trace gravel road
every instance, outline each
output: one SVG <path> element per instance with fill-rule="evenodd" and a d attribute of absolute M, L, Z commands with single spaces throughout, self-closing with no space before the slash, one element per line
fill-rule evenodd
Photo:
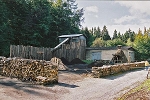
<path fill-rule="evenodd" d="M 147 71 L 143 69 L 138 69 L 136 70 L 124 73 L 118 75 L 112 76 L 107 77 L 98 79 L 99 78 L 86 78 L 79 82 L 76 82 L 74 85 L 78 86 L 75 88 L 68 88 L 69 92 L 70 93 L 65 94 L 60 100 L 112 100 L 128 91 L 130 89 L 136 86 L 140 83 L 146 79 L 146 77 Z"/>
<path fill-rule="evenodd" d="M 132 71 L 123 73 L 116 75 L 111 76 L 102 78 L 95 78 L 87 77 L 84 75 L 80 75 L 75 73 L 69 72 L 60 72 L 59 75 L 59 84 L 46 86 L 34 85 L 30 83 L 21 82 L 16 79 L 12 79 L 1 76 L 0 77 L 0 100 L 112 100 L 126 92 L 130 89 L 134 87 L 146 79 L 147 71 L 143 69 L 139 69 Z"/>

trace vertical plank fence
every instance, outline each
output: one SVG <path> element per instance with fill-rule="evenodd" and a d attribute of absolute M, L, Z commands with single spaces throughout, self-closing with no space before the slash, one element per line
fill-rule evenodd
<path fill-rule="evenodd" d="M 10 48 L 10 57 L 19 57 L 28 59 L 32 59 L 45 60 L 50 60 L 52 58 L 52 54 L 51 50 L 52 48 L 37 47 L 30 46 L 16 45 L 18 46 L 14 45 L 11 45 Z"/>
<path fill-rule="evenodd" d="M 29 59 L 45 60 L 49 61 L 52 57 L 56 57 L 59 58 L 63 57 L 67 59 L 69 61 L 73 60 L 74 58 L 85 59 L 85 47 L 86 49 L 85 41 L 80 40 L 79 42 L 70 42 L 70 44 L 62 44 L 62 46 L 61 47 L 57 49 L 52 52 L 52 50 L 53 48 L 36 47 L 31 46 L 15 45 L 11 45 L 10 48 L 10 55 L 11 59 L 13 57 L 19 57 Z"/>

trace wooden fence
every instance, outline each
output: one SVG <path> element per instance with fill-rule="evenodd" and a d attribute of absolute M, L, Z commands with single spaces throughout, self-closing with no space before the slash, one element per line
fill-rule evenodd
<path fill-rule="evenodd" d="M 45 60 L 50 60 L 52 57 L 52 51 L 51 53 L 52 48 L 37 47 L 30 46 L 16 45 L 11 45 L 10 48 L 10 57 L 19 57 L 28 59 L 32 59 Z"/>
<path fill-rule="evenodd" d="M 52 50 L 53 48 L 36 47 L 31 46 L 15 45 L 11 45 L 10 48 L 10 57 L 19 57 L 29 59 L 47 60 L 47 61 L 51 59 L 52 57 L 56 57 L 60 58 L 63 57 L 67 59 L 69 61 L 70 61 L 75 58 L 84 59 L 85 59 L 85 47 L 86 49 L 85 42 L 83 41 L 79 41 L 81 42 L 72 42 L 69 44 L 64 44 L 59 48 L 53 51 Z"/>
<path fill-rule="evenodd" d="M 59 49 L 54 52 L 53 51 L 53 56 L 60 58 L 63 57 L 67 59 L 69 61 L 70 61 L 75 58 L 78 58 L 82 60 L 85 59 L 86 51 L 85 52 L 86 48 L 86 42 L 82 40 L 78 41 L 80 42 L 72 42 L 69 44 L 63 44 L 61 48 L 62 49 Z"/>

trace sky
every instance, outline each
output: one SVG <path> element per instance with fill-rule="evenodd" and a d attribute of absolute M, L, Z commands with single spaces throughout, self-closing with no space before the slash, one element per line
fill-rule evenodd
<path fill-rule="evenodd" d="M 116 0 L 118 1 L 110 0 L 103 1 L 101 0 L 76 0 L 79 9 L 83 8 L 84 10 L 84 22 L 81 23 L 83 27 L 87 27 L 90 29 L 93 27 L 97 27 L 99 26 L 102 31 L 104 25 L 106 25 L 108 31 L 110 36 L 112 37 L 115 29 L 122 34 L 124 34 L 129 28 L 136 33 L 138 32 L 139 28 L 143 31 L 145 26 L 147 29 L 150 28 L 150 1 L 135 1 Z"/>

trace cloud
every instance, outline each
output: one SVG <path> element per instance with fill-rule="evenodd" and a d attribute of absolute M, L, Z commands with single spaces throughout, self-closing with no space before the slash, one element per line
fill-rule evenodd
<path fill-rule="evenodd" d="M 99 17 L 98 14 L 99 10 L 98 12 L 98 7 L 96 6 L 89 6 L 85 8 L 85 15 L 86 15 L 91 18 L 98 18 Z"/>
<path fill-rule="evenodd" d="M 128 24 L 124 25 L 106 25 L 109 32 L 109 34 L 112 38 L 113 36 L 114 31 L 116 28 L 117 32 L 121 32 L 119 33 L 124 34 L 127 30 L 131 29 L 132 32 L 133 30 L 136 34 L 138 32 L 139 28 L 143 31 L 144 30 L 144 26 L 147 28 L 149 28 L 149 25 L 147 24 L 145 24 L 142 28 L 141 25 L 136 24 L 130 25 L 132 24 Z"/>
<path fill-rule="evenodd" d="M 150 6 L 150 1 L 116 1 L 116 3 L 118 3 L 122 6 L 127 6 L 125 7 L 129 8 L 129 10 L 132 15 L 137 15 L 135 14 L 139 15 L 140 14 L 145 15 L 147 15 L 145 16 L 150 15 L 150 9 L 149 4 Z"/>
<path fill-rule="evenodd" d="M 88 6 L 90 7 L 86 7 L 85 9 L 87 12 L 98 13 L 98 7 L 96 6 Z"/>
<path fill-rule="evenodd" d="M 128 8 L 130 15 L 122 16 L 121 18 L 115 19 L 114 18 L 114 23 L 117 24 L 130 24 L 128 23 L 132 24 L 136 24 L 135 23 L 140 25 L 144 25 L 144 26 L 148 24 L 150 21 L 150 9 L 149 4 L 150 6 L 150 1 L 115 1 L 115 3 L 118 3 L 122 6 L 124 6 Z"/>
<path fill-rule="evenodd" d="M 125 15 L 127 16 L 124 16 L 118 19 L 114 19 L 114 23 L 118 24 L 129 23 L 134 20 L 137 19 L 133 16 Z"/>
<path fill-rule="evenodd" d="M 96 18 L 98 18 L 98 15 L 95 15 Z"/>

